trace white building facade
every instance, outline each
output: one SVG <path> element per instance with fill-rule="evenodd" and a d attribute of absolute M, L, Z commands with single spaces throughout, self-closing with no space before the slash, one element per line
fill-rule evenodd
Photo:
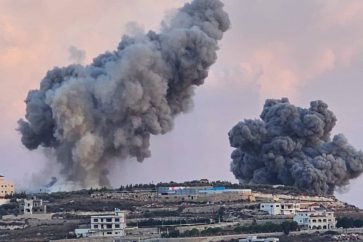
<path fill-rule="evenodd" d="M 271 215 L 293 215 L 298 211 L 300 210 L 300 204 L 298 203 L 286 203 L 273 202 L 269 203 L 261 203 L 260 206 L 260 210 L 268 213 Z"/>
<path fill-rule="evenodd" d="M 116 237 L 123 236 L 125 235 L 126 221 L 126 216 L 125 212 L 118 210 L 120 209 L 115 209 L 115 213 L 110 215 L 103 215 L 91 216 L 91 227 L 89 231 L 89 236 L 92 237 Z"/>
<path fill-rule="evenodd" d="M 281 213 L 281 203 L 274 202 L 272 203 L 261 203 L 260 206 L 260 210 L 263 211 L 264 211 L 271 215 L 280 215 Z"/>
<path fill-rule="evenodd" d="M 35 197 L 32 199 L 24 199 L 24 208 L 23 210 L 24 214 L 43 214 L 47 213 L 47 208 L 45 204 L 43 204 L 43 200 L 42 199 L 38 199 Z"/>
<path fill-rule="evenodd" d="M 336 227 L 336 220 L 334 214 L 334 212 L 318 208 L 320 209 L 302 210 L 296 213 L 293 219 L 296 223 L 297 222 L 300 227 L 304 229 L 335 229 Z"/>

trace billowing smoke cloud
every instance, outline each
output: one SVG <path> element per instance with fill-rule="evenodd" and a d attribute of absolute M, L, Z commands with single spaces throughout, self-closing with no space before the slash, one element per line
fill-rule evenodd
<path fill-rule="evenodd" d="M 231 155 L 232 160 L 231 169 L 237 179 L 244 183 L 269 184 L 282 184 L 294 186 L 304 191 L 314 192 L 318 194 L 332 194 L 335 188 L 349 184 L 349 180 L 358 177 L 363 171 L 363 153 L 353 148 L 342 134 L 335 135 L 331 140 L 331 132 L 337 120 L 333 112 L 328 109 L 328 105 L 321 101 L 311 101 L 309 109 L 301 108 L 290 104 L 287 98 L 279 100 L 270 99 L 266 100 L 261 116 L 261 120 L 244 120 L 235 125 L 229 133 L 230 146 L 236 148 Z"/>
<path fill-rule="evenodd" d="M 57 159 L 63 168 L 61 172 L 68 181 L 75 182 L 84 187 L 110 185 L 107 178 L 109 162 L 113 158 L 124 159 L 135 156 L 139 162 L 150 156 L 149 144 L 151 135 L 164 134 L 172 129 L 175 116 L 191 108 L 194 87 L 202 84 L 207 76 L 209 67 L 216 61 L 217 41 L 221 39 L 230 24 L 228 16 L 223 10 L 223 4 L 218 0 L 195 0 L 182 7 L 168 23 L 164 23 L 160 33 L 151 31 L 144 35 L 124 36 L 117 49 L 112 52 L 107 52 L 95 58 L 91 64 L 86 66 L 74 65 L 50 70 L 41 82 L 40 89 L 30 91 L 26 100 L 26 120 L 19 120 L 19 129 L 22 135 L 22 143 L 29 149 L 36 149 L 40 146 L 54 148 Z"/>

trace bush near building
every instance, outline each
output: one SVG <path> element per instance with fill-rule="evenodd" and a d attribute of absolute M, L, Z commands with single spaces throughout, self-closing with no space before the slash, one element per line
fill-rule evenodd
<path fill-rule="evenodd" d="M 178 220 L 159 220 L 150 218 L 147 220 L 136 222 L 128 222 L 127 225 L 131 227 L 136 227 L 134 226 L 143 227 L 160 226 L 185 224 L 189 223 L 194 224 L 198 223 L 203 224 L 211 223 L 209 219 L 201 218 L 196 218 L 185 220 L 186 219 Z"/>
<path fill-rule="evenodd" d="M 338 218 L 337 221 L 336 227 L 338 228 L 342 227 L 343 228 L 358 228 L 363 227 L 363 219 L 356 219 L 348 217 L 340 217 L 342 218 Z"/>
<path fill-rule="evenodd" d="M 297 223 L 293 221 L 284 221 L 283 223 L 279 224 L 270 223 L 270 222 L 263 224 L 255 224 L 243 226 L 237 226 L 234 230 L 234 232 L 239 233 L 257 233 L 278 232 L 283 232 L 287 234 L 291 231 L 297 231 L 299 228 Z"/>
<path fill-rule="evenodd" d="M 290 231 L 297 231 L 299 228 L 297 223 L 293 221 L 284 221 L 283 223 L 279 224 L 270 223 L 270 222 L 263 224 L 255 224 L 243 226 L 238 226 L 234 228 L 232 233 L 258 233 L 279 232 L 283 232 L 288 235 Z M 220 227 L 215 227 L 213 228 L 211 227 L 204 230 L 199 231 L 199 230 L 195 228 L 191 230 L 188 230 L 181 234 L 178 230 L 173 230 L 169 232 L 169 234 L 164 233 L 161 237 L 167 238 L 186 237 L 209 236 L 214 236 L 227 234 L 231 234 L 231 229 L 224 229 Z"/>

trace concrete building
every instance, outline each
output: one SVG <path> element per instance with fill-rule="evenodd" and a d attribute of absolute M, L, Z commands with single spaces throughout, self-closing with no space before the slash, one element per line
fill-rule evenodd
<path fill-rule="evenodd" d="M 280 215 L 281 213 L 281 203 L 273 202 L 271 203 L 261 203 L 260 206 L 260 210 L 263 211 L 264 211 L 271 215 Z"/>
<path fill-rule="evenodd" d="M 300 227 L 304 229 L 335 229 L 336 227 L 336 220 L 334 214 L 334 212 L 325 210 L 326 209 L 320 208 L 314 208 L 306 210 L 302 210 L 296 213 L 293 219 L 296 223 L 297 222 Z"/>
<path fill-rule="evenodd" d="M 43 200 L 42 199 L 38 199 L 35 197 L 32 199 L 24 199 L 24 207 L 23 211 L 25 215 L 34 214 L 46 214 L 47 212 L 47 208 L 45 204 L 43 204 Z"/>
<path fill-rule="evenodd" d="M 14 193 L 15 187 L 13 182 L 7 181 L 3 178 L 5 177 L 0 175 L 0 198 L 5 198 L 6 195 L 12 195 Z"/>
<path fill-rule="evenodd" d="M 125 212 L 118 210 L 120 209 L 115 209 L 115 210 L 114 214 L 102 215 L 91 216 L 91 227 L 88 233 L 90 237 L 116 237 L 123 236 L 125 235 L 126 221 L 126 217 Z"/>
<path fill-rule="evenodd" d="M 288 202 L 283 202 L 285 203 L 281 203 L 281 214 L 284 215 L 292 215 L 296 214 L 297 211 L 300 211 L 300 203 Z"/>
<path fill-rule="evenodd" d="M 224 187 L 200 186 L 196 187 L 160 187 L 157 189 L 158 197 L 159 198 L 165 201 L 175 202 L 178 201 L 188 201 L 209 202 L 232 201 L 245 200 L 254 201 L 254 197 L 251 189 L 227 189 Z"/>
<path fill-rule="evenodd" d="M 298 211 L 300 210 L 300 205 L 299 203 L 285 202 L 279 203 L 281 202 L 271 202 L 267 203 L 261 203 L 260 206 L 260 210 L 268 212 L 271 215 L 293 215 Z"/>

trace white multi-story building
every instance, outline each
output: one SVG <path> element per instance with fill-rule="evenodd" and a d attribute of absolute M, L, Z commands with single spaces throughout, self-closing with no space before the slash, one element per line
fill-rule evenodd
<path fill-rule="evenodd" d="M 311 208 L 313 209 L 306 210 L 302 210 L 296 213 L 293 219 L 296 223 L 297 222 L 300 227 L 304 229 L 332 229 L 336 228 L 336 220 L 334 214 L 334 212 L 325 210 L 326 209 L 318 208 Z"/>
<path fill-rule="evenodd" d="M 269 203 L 261 203 L 260 206 L 260 210 L 268 212 L 271 215 L 293 215 L 298 211 L 300 210 L 300 204 L 298 203 L 286 203 L 273 202 Z"/>
<path fill-rule="evenodd" d="M 91 216 L 91 227 L 89 231 L 89 236 L 92 237 L 96 237 L 100 236 L 105 237 L 112 237 L 125 236 L 126 220 L 125 212 L 118 209 L 115 209 L 115 210 L 114 214 L 107 215 L 103 215 Z"/>
<path fill-rule="evenodd" d="M 24 199 L 24 208 L 23 210 L 24 214 L 43 214 L 47 213 L 47 208 L 45 204 L 43 204 L 43 200 L 42 199 L 38 199 L 35 197 L 31 199 Z"/>
<path fill-rule="evenodd" d="M 260 206 L 260 210 L 263 211 L 267 212 L 271 215 L 280 215 L 281 213 L 281 203 L 273 202 L 271 203 L 261 203 Z"/>

